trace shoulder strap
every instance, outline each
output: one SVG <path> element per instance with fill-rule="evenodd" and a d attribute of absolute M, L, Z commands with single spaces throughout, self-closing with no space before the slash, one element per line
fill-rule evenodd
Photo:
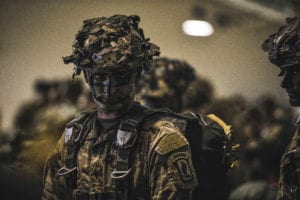
<path fill-rule="evenodd" d="M 87 135 L 91 127 L 89 122 L 90 122 L 92 118 L 96 115 L 97 111 L 95 109 L 90 111 L 81 113 L 78 115 L 71 121 L 66 125 L 65 135 L 61 158 L 62 160 L 62 167 L 57 171 L 56 176 L 64 176 L 66 180 L 67 186 L 70 190 L 76 186 L 77 160 L 77 154 L 79 149 Z"/>
<path fill-rule="evenodd" d="M 160 113 L 165 115 L 170 111 L 166 108 L 158 109 L 149 109 L 143 106 L 138 103 L 133 103 L 126 115 L 123 118 L 120 123 L 117 133 L 117 143 L 118 147 L 117 156 L 116 167 L 114 171 L 112 172 L 111 177 L 116 181 L 117 195 L 117 199 L 127 200 L 128 194 L 128 177 L 131 171 L 130 164 L 130 159 L 132 147 L 135 145 L 140 134 L 138 130 L 144 121 L 145 118 L 150 116 L 156 114 Z"/>
<path fill-rule="evenodd" d="M 138 137 L 139 132 L 138 134 L 137 128 L 147 114 L 146 110 L 148 109 L 138 104 L 133 104 L 130 108 L 127 114 L 121 120 L 119 127 L 117 131 L 117 143 L 118 147 L 116 167 L 114 171 L 112 172 L 111 177 L 116 180 L 121 180 L 126 178 L 129 174 L 131 170 L 129 167 L 129 160 L 131 147 L 135 144 Z"/>

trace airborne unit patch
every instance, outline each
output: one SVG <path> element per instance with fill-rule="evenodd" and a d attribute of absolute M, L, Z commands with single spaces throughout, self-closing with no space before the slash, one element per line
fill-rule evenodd
<path fill-rule="evenodd" d="M 189 156 L 187 152 L 179 152 L 170 156 L 171 161 L 175 164 L 177 168 L 182 180 L 186 182 L 192 180 L 193 178 L 193 172 L 191 166 L 191 161 L 190 163 L 191 158 Z"/>

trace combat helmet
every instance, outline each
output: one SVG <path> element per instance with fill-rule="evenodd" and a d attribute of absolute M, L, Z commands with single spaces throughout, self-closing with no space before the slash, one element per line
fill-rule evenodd
<path fill-rule="evenodd" d="M 128 16 L 122 15 L 113 15 L 115 16 L 89 19 L 84 21 L 82 26 L 76 36 L 73 46 L 73 53 L 69 56 L 63 58 L 65 64 L 71 63 L 75 64 L 73 76 L 79 75 L 83 70 L 86 82 L 90 83 L 91 73 L 91 69 L 96 66 L 102 69 L 121 68 L 119 67 L 137 68 L 140 72 L 142 69 L 147 70 L 151 64 L 153 56 L 159 56 L 159 47 L 149 42 L 149 38 L 145 39 L 142 28 L 141 30 L 138 25 L 140 21 L 139 17 L 135 15 Z"/>
<path fill-rule="evenodd" d="M 182 108 L 182 95 L 188 87 L 190 83 L 196 79 L 195 71 L 194 68 L 185 61 L 181 60 L 163 57 L 154 59 L 152 65 L 151 72 L 143 75 L 140 82 L 140 87 L 138 93 L 138 98 L 148 106 L 151 107 L 158 107 L 165 106 L 177 112 L 180 112 Z"/>
<path fill-rule="evenodd" d="M 279 67 L 283 70 L 286 70 L 296 66 L 300 66 L 300 17 L 293 18 L 287 18 L 287 25 L 281 26 L 277 33 L 270 35 L 268 39 L 262 44 L 262 49 L 269 52 L 269 58 L 271 62 Z"/>

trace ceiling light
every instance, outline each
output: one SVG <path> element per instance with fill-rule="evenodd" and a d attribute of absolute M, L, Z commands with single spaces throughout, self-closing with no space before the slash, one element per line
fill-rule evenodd
<path fill-rule="evenodd" d="M 211 35 L 214 31 L 213 27 L 209 22 L 201 20 L 187 20 L 183 22 L 182 27 L 183 32 L 187 35 L 192 36 L 206 37 Z"/>

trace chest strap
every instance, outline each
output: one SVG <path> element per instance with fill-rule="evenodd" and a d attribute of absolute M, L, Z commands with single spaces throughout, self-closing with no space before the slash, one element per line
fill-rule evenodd
<path fill-rule="evenodd" d="M 56 176 L 64 176 L 66 181 L 67 186 L 70 191 L 76 188 L 77 166 L 77 156 L 79 149 L 87 135 L 90 130 L 90 123 L 97 113 L 95 110 L 90 112 L 82 113 L 82 114 L 67 124 L 65 134 L 65 138 L 61 156 L 63 166 L 57 171 Z"/>
<path fill-rule="evenodd" d="M 117 141 L 116 141 L 118 148 L 117 153 L 116 166 L 114 170 L 111 175 L 111 178 L 115 181 L 117 194 L 117 199 L 128 200 L 128 188 L 129 184 L 128 183 L 131 170 L 130 161 L 131 154 L 132 148 L 136 143 L 141 132 L 137 130 L 145 117 L 151 113 L 148 109 L 138 104 L 134 103 L 130 108 L 126 115 L 122 118 L 119 127 L 117 131 Z"/>

